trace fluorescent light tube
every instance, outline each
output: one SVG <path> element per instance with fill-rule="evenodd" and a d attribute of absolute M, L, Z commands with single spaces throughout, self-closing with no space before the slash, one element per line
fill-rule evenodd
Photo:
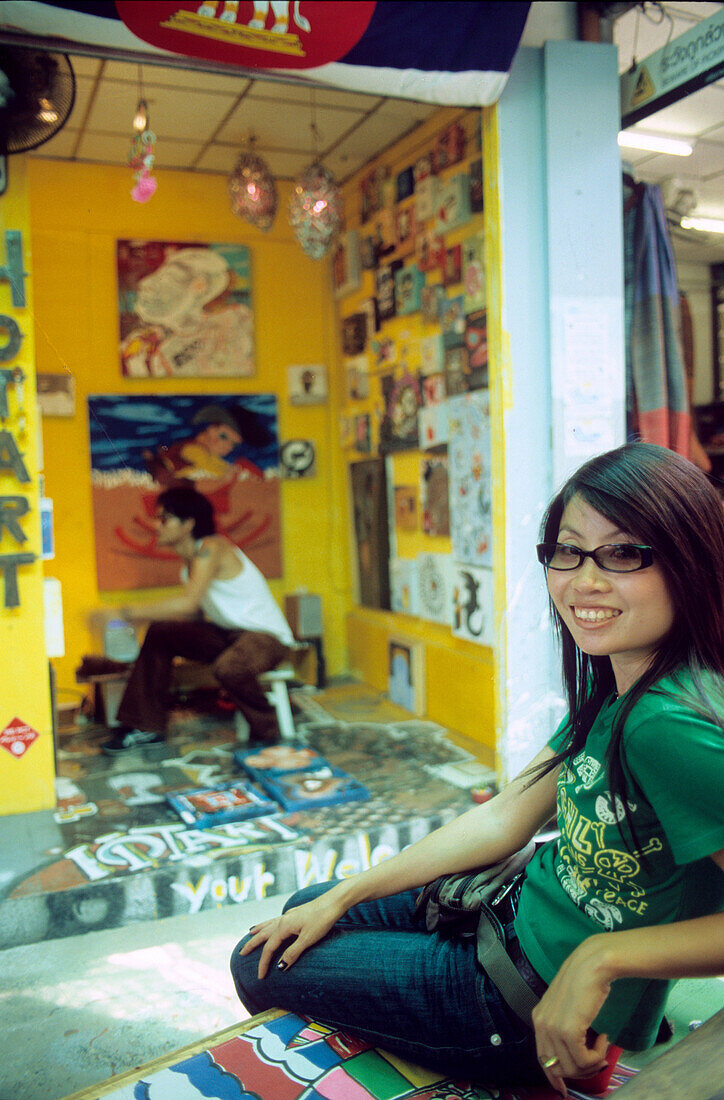
<path fill-rule="evenodd" d="M 695 216 L 693 217 L 688 216 L 682 218 L 680 224 L 682 228 L 698 230 L 703 232 L 718 233 L 724 233 L 724 219 L 719 218 L 699 217 Z"/>
<path fill-rule="evenodd" d="M 643 150 L 659 153 L 680 156 L 688 156 L 692 154 L 694 148 L 691 143 L 658 135 L 647 134 L 636 131 L 621 131 L 618 135 L 618 143 L 620 147 Z"/>

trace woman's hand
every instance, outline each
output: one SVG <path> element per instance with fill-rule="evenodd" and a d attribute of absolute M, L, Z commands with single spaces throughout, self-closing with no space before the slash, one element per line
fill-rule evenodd
<path fill-rule="evenodd" d="M 347 906 L 329 895 L 335 893 L 334 889 L 309 902 L 291 909 L 279 917 L 251 928 L 252 937 L 241 950 L 241 955 L 247 955 L 263 944 L 257 975 L 261 981 L 266 975 L 273 955 L 284 942 L 292 940 L 277 963 L 277 969 L 286 969 L 295 963 L 304 951 L 323 938 L 346 911 Z"/>
<path fill-rule="evenodd" d="M 593 936 L 586 940 L 567 958 L 533 1012 L 533 1019 L 538 1057 L 545 1074 L 551 1085 L 565 1097 L 567 1092 L 563 1078 L 582 1078 L 594 1075 L 606 1067 L 607 1035 L 596 1035 L 589 1029 L 609 994 L 611 982 L 602 959 L 603 936 Z"/>

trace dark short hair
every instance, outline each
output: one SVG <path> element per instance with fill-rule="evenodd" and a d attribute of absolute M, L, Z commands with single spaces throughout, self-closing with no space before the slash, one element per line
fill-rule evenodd
<path fill-rule="evenodd" d="M 172 487 L 162 492 L 157 499 L 157 505 L 181 520 L 194 519 L 193 536 L 199 538 L 214 534 L 216 530 L 213 508 L 208 499 L 191 487 Z"/>

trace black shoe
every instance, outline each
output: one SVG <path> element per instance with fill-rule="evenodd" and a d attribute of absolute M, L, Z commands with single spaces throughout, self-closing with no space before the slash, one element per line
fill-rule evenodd
<path fill-rule="evenodd" d="M 119 727 L 112 738 L 101 746 L 103 752 L 109 755 L 115 755 L 133 749 L 165 743 L 165 738 L 158 734 L 128 727 Z"/>

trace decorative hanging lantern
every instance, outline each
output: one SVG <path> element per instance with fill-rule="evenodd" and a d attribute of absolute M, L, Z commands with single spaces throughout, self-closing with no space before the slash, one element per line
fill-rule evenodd
<path fill-rule="evenodd" d="M 139 203 L 145 203 L 152 197 L 157 188 L 157 180 L 151 175 L 155 159 L 155 135 L 150 128 L 148 106 L 143 94 L 142 72 L 140 64 L 138 69 L 139 99 L 132 125 L 134 131 L 131 148 L 129 152 L 128 161 L 133 171 L 135 183 L 130 196 Z"/>
<path fill-rule="evenodd" d="M 304 252 L 312 258 L 317 259 L 327 254 L 342 223 L 342 197 L 333 174 L 316 161 L 297 178 L 290 201 L 289 221 Z"/>
<path fill-rule="evenodd" d="M 228 179 L 228 190 L 232 212 L 262 230 L 266 231 L 271 228 L 277 211 L 278 199 L 275 182 L 265 161 L 250 149 L 241 154 Z M 253 137 L 249 144 L 253 145 Z"/>

